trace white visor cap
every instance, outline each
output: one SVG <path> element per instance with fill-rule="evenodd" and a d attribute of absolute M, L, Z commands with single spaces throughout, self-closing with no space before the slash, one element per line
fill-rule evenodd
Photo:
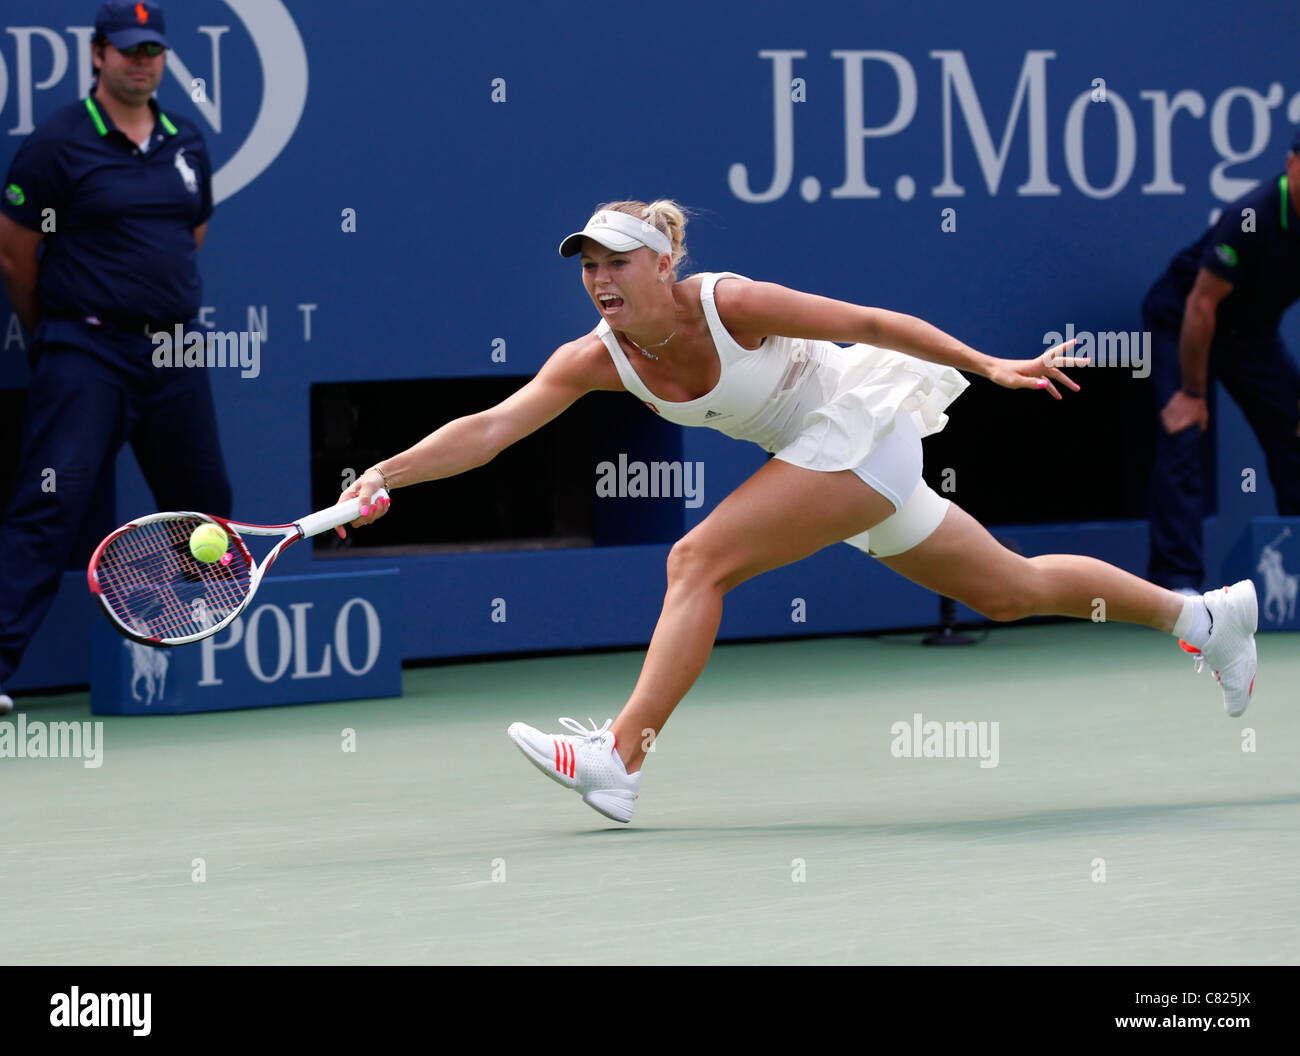
<path fill-rule="evenodd" d="M 581 252 L 583 238 L 590 238 L 614 252 L 628 252 L 644 246 L 659 254 L 672 254 L 672 248 L 669 239 L 649 223 L 622 212 L 606 210 L 593 215 L 582 231 L 571 234 L 562 241 L 559 248 L 560 256 L 571 257 Z"/>

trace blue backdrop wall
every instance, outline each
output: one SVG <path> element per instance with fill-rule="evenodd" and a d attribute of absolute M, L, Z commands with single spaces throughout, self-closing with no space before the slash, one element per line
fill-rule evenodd
<path fill-rule="evenodd" d="M 556 346 L 595 325 L 575 262 L 558 259 L 555 245 L 602 200 L 672 196 L 698 211 L 687 233 L 692 270 L 726 270 L 922 316 L 987 353 L 1031 357 L 1051 330 L 1139 331 L 1141 297 L 1169 260 L 1229 202 L 1278 172 L 1300 114 L 1294 51 L 1300 13 L 1293 1 L 1046 4 L 697 2 L 674 9 L 564 3 L 456 5 L 399 0 L 377 7 L 298 0 L 171 0 L 165 5 L 173 47 L 159 102 L 200 125 L 215 161 L 218 204 L 203 252 L 205 320 L 220 330 L 261 330 L 260 374 L 214 373 L 223 445 L 234 477 L 236 517 L 277 521 L 311 507 L 310 391 L 313 383 L 532 375 Z M 647 641 L 659 606 L 667 541 L 564 550 L 356 557 L 403 569 L 406 658 Z M 795 634 L 922 624 L 934 616 L 934 599 L 844 546 L 742 587 L 729 606 L 723 636 Z M 1083 494 L 1122 469 L 1098 438 L 1150 425 L 1116 420 L 1113 383 L 1088 387 L 1068 410 L 1040 394 L 1018 393 L 1012 420 L 981 420 L 974 390 L 954 407 L 953 430 L 1011 430 L 991 472 L 1009 489 Z M 91 0 L 6 0 L 0 27 L 0 165 L 5 166 L 35 122 L 88 91 Z M 1274 510 L 1259 451 L 1234 406 L 1217 405 L 1219 511 L 1207 526 L 1212 579 L 1250 516 Z M 85 681 L 92 607 L 73 574 L 14 687 Z M 1130 518 L 1002 528 L 1030 553 L 1059 549 L 1100 554 L 1141 573 L 1146 562 L 1145 521 Z M 687 431 L 673 457 L 705 464 L 703 505 L 672 507 L 682 529 L 697 522 L 765 456 L 715 433 Z M 0 390 L 25 387 L 24 336 L 4 303 Z M 129 455 L 117 461 L 117 521 L 155 507 Z M 301 546 L 285 557 L 286 573 L 340 569 Z M 1241 468 L 1260 470 L 1259 491 L 1240 491 Z M 442 423 L 410 420 L 408 441 Z M 492 621 L 494 598 L 507 601 L 506 620 Z M 627 416 L 650 414 L 626 396 Z"/>

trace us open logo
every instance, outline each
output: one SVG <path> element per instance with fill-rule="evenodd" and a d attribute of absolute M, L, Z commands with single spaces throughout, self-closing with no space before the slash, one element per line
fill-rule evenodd
<path fill-rule="evenodd" d="M 307 100 L 309 67 L 303 39 L 283 0 L 207 0 L 198 15 L 167 5 L 169 50 L 159 96 L 160 106 L 194 122 L 208 141 L 216 170 L 213 176 L 213 201 L 219 204 L 253 182 L 276 160 L 296 132 Z M 78 24 L 96 5 L 79 0 L 45 0 L 39 8 L 44 25 L 7 26 L 0 36 L 0 117 L 12 137 L 25 137 L 56 108 L 89 95 L 94 74 L 90 51 L 94 25 Z M 223 86 L 223 73 L 231 70 L 242 83 L 253 60 L 260 64 L 262 92 L 255 108 L 244 101 L 235 105 Z"/>

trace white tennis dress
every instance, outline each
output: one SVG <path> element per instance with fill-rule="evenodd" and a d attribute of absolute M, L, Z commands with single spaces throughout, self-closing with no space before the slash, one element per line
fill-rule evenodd
<path fill-rule="evenodd" d="M 785 462 L 815 471 L 851 470 L 863 465 L 872 451 L 893 429 L 897 414 L 907 414 L 921 437 L 943 430 L 948 420 L 945 409 L 970 383 L 955 369 L 865 344 L 842 347 L 831 342 L 769 335 L 755 351 L 741 348 L 721 322 L 714 301 L 714 286 L 723 278 L 749 280 L 733 273 L 710 273 L 702 276 L 701 301 L 721 366 L 718 383 L 708 394 L 687 402 L 667 402 L 649 391 L 634 370 L 607 320 L 596 329 L 608 349 L 624 386 L 663 418 L 680 425 L 711 427 L 737 439 L 755 442 Z"/>

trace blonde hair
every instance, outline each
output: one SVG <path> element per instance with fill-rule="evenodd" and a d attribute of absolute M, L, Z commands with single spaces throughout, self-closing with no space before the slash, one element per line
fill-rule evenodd
<path fill-rule="evenodd" d="M 679 270 L 687 258 L 684 236 L 687 222 L 687 209 L 671 199 L 660 199 L 647 204 L 639 201 L 621 201 L 598 205 L 593 212 L 610 211 L 621 212 L 650 223 L 671 242 L 672 277 L 676 280 Z"/>

